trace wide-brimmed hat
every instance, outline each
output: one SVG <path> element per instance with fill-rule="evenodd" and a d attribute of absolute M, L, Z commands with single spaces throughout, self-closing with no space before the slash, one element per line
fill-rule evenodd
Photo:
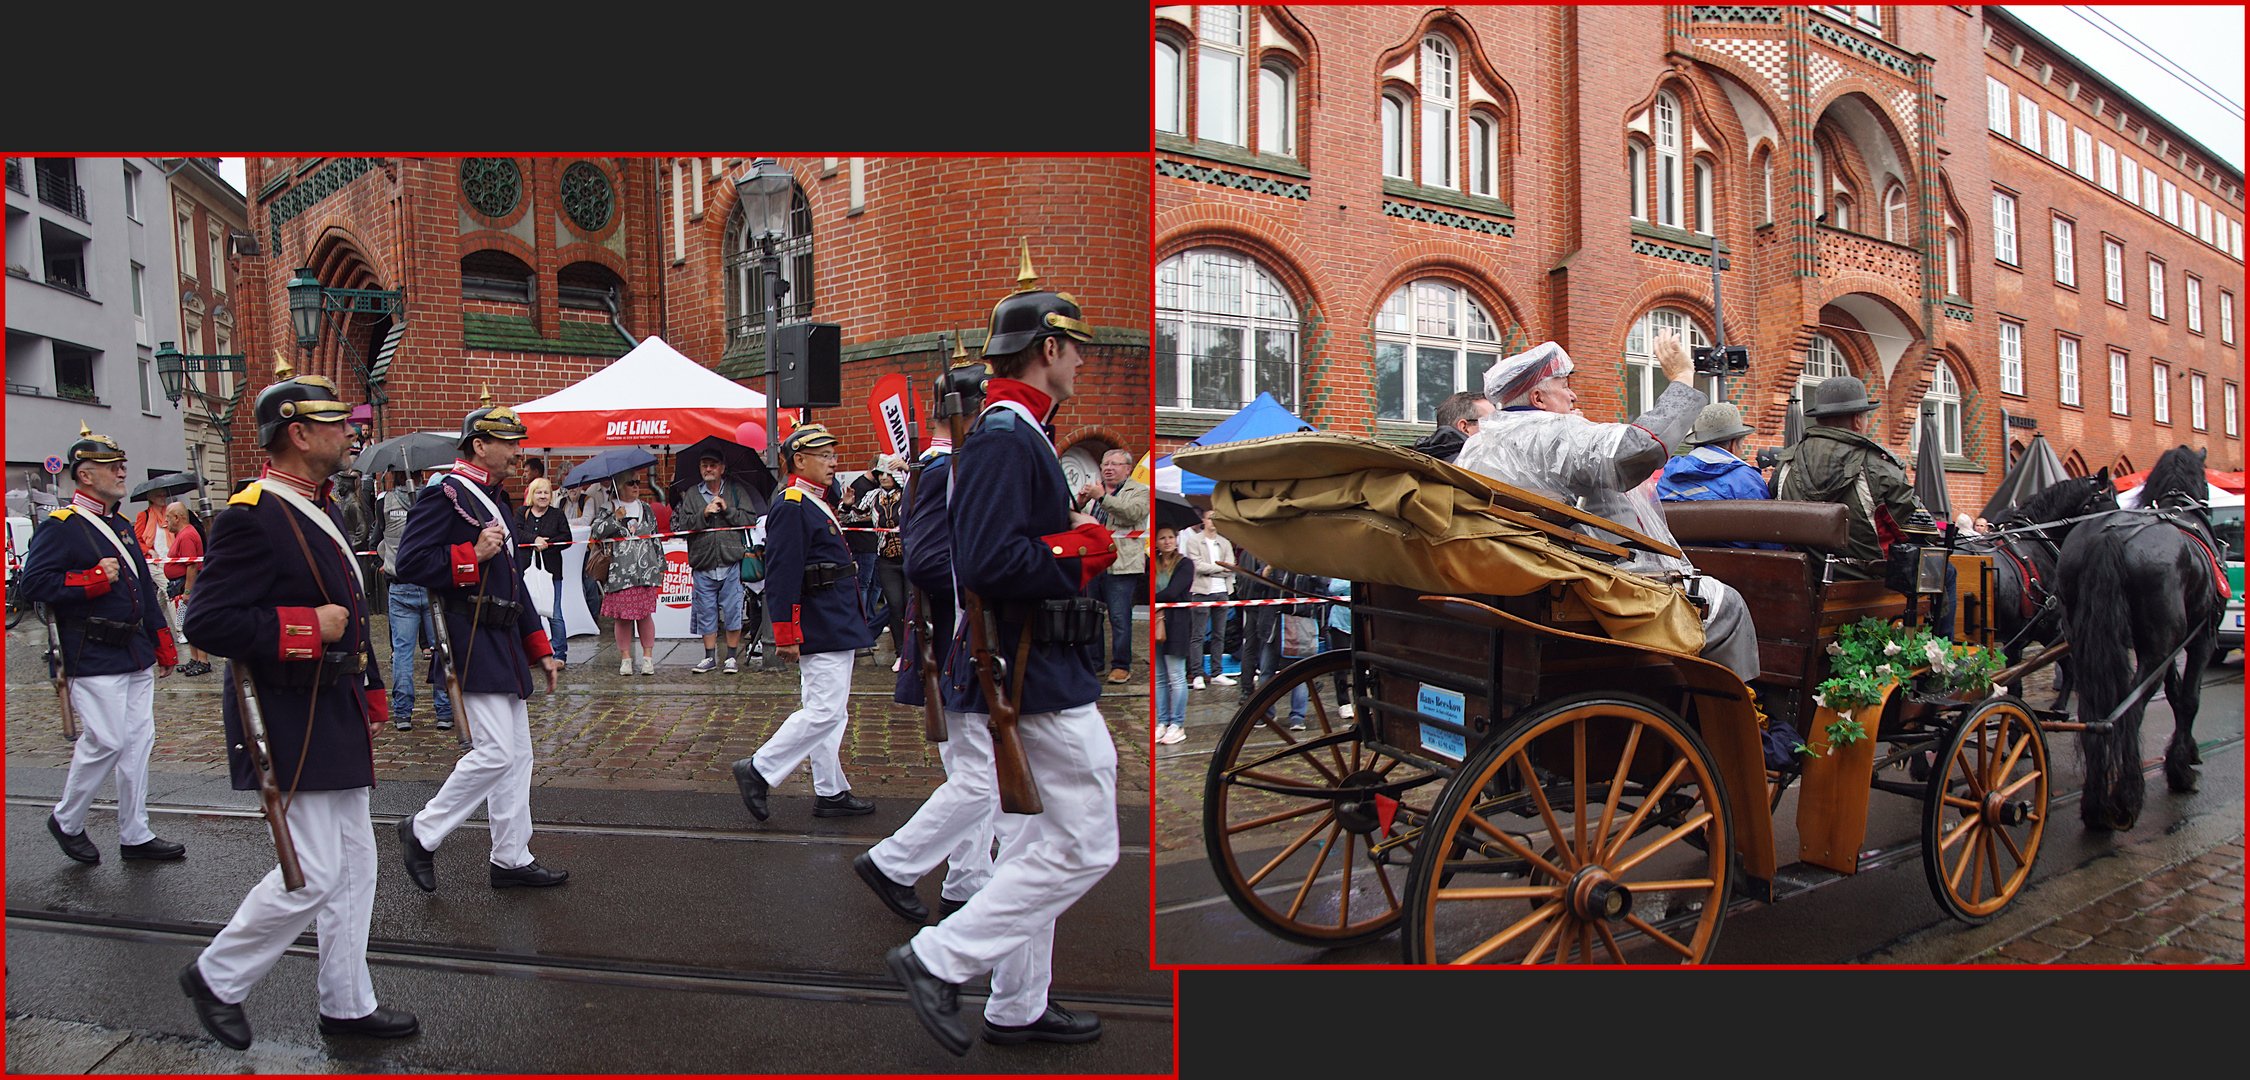
<path fill-rule="evenodd" d="M 1806 417 L 1817 417 L 1864 412 L 1876 409 L 1880 401 L 1869 399 L 1865 385 L 1859 378 L 1851 376 L 1836 376 L 1825 379 L 1817 385 L 1812 394 L 1812 402 L 1803 410 Z"/>
<path fill-rule="evenodd" d="M 1738 437 L 1752 434 L 1755 429 L 1743 423 L 1739 408 L 1733 404 L 1724 402 L 1707 405 L 1699 414 L 1686 441 L 1686 446 L 1697 447 L 1719 443 Z"/>

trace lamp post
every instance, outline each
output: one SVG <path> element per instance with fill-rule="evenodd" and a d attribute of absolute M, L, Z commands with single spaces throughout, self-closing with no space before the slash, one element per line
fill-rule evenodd
<path fill-rule="evenodd" d="M 314 268 L 304 267 L 295 270 L 295 276 L 287 285 L 291 321 L 297 342 L 306 355 L 306 367 L 310 367 L 310 352 L 317 344 L 320 333 L 323 288 Z"/>
<path fill-rule="evenodd" d="M 785 235 L 794 178 L 772 158 L 758 158 L 751 163 L 751 172 L 733 181 L 746 215 L 746 225 L 759 244 L 760 297 L 764 312 L 764 334 L 762 347 L 766 369 L 765 381 L 767 453 L 768 466 L 779 470 L 778 393 L 778 369 L 774 350 L 781 292 L 788 287 L 780 278 L 779 242 Z"/>
<path fill-rule="evenodd" d="M 246 373 L 245 356 L 241 354 L 185 355 L 177 350 L 174 342 L 164 341 L 155 352 L 154 358 L 165 396 L 176 408 L 186 393 L 210 399 L 217 397 L 187 384 L 184 378 L 186 373 L 222 372 L 240 375 Z M 221 415 L 217 420 L 223 428 L 227 418 Z"/>

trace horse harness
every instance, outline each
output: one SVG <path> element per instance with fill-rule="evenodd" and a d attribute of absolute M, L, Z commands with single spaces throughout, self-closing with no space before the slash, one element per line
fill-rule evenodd
<path fill-rule="evenodd" d="M 2131 518 L 2110 521 L 2103 526 L 2104 530 L 2125 530 L 2124 539 L 2129 539 L 2140 532 L 2159 523 L 2170 524 L 2193 541 L 2205 556 L 2212 573 L 2215 591 L 2222 601 L 2231 597 L 2232 593 L 2218 559 L 2216 545 L 2209 534 L 2204 506 L 2191 502 L 2167 502 L 2153 508 L 2144 507 Z"/>

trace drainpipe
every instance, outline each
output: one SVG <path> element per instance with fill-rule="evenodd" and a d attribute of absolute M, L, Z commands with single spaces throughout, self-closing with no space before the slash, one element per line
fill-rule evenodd
<path fill-rule="evenodd" d="M 617 301 L 614 288 L 604 294 L 603 300 L 610 313 L 613 327 L 624 337 L 636 347 L 640 342 L 623 325 L 620 318 L 620 307 Z"/>

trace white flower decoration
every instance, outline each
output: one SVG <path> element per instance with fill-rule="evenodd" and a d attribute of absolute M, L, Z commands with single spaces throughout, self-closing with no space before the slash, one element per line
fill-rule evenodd
<path fill-rule="evenodd" d="M 1836 642 L 1831 642 L 1826 648 L 1826 652 L 1830 655 L 1842 655 L 1843 650 L 1840 644 Z"/>
<path fill-rule="evenodd" d="M 1890 642 L 1885 645 L 1883 652 L 1884 656 L 1895 656 L 1903 651 L 1901 646 L 1895 642 Z"/>
<path fill-rule="evenodd" d="M 1875 675 L 1888 677 L 1892 675 L 1893 671 L 1891 664 L 1883 664 L 1877 666 L 1874 670 Z"/>
<path fill-rule="evenodd" d="M 1827 707 L 1828 703 L 1824 694 L 1817 692 L 1813 695 L 1813 700 L 1817 707 Z"/>

